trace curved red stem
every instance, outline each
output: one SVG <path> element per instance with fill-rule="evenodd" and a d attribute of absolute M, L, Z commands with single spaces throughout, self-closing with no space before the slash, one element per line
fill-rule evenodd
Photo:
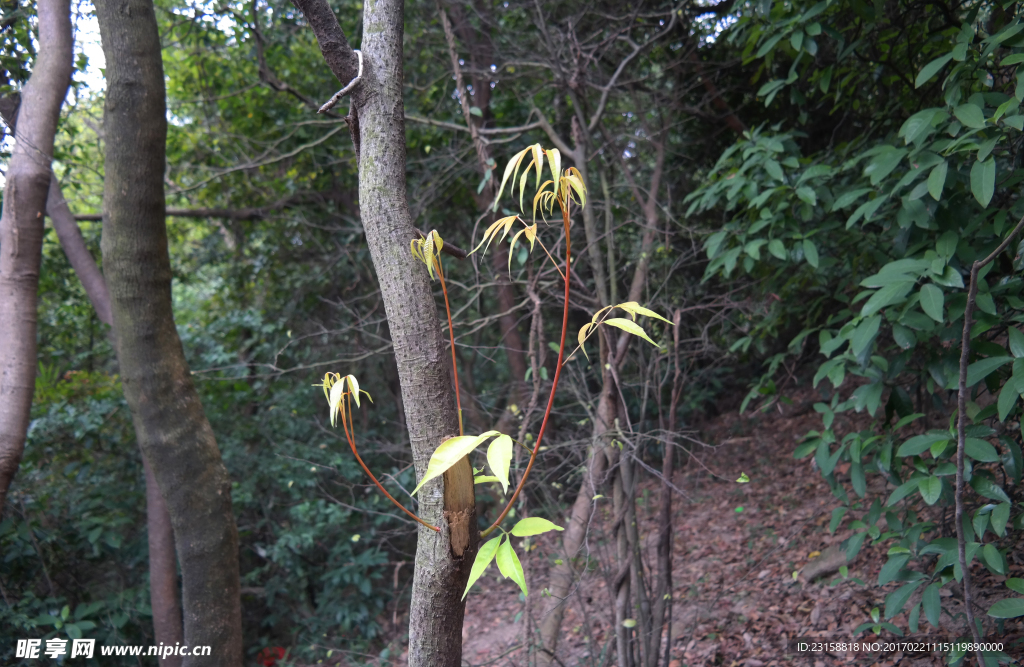
<path fill-rule="evenodd" d="M 395 499 L 391 495 L 381 484 L 368 468 L 361 458 L 357 450 L 354 439 L 354 430 L 350 433 L 348 423 L 346 417 L 346 410 L 342 410 L 341 413 L 343 428 L 351 449 L 356 459 L 364 471 L 371 479 L 380 491 L 397 506 L 401 509 L 408 515 L 422 525 L 436 532 L 440 532 L 439 528 L 428 523 L 409 510 Z M 346 401 L 350 409 L 350 395 L 346 395 Z"/>
<path fill-rule="evenodd" d="M 563 223 L 566 236 L 566 269 L 564 278 L 565 288 L 565 297 L 561 336 L 558 357 L 550 394 L 538 435 L 526 468 L 511 498 L 495 522 L 481 533 L 481 537 L 485 537 L 492 533 L 504 520 L 521 491 L 531 471 L 537 456 L 542 438 L 544 434 L 551 414 L 562 367 L 567 332 L 570 300 L 570 264 L 571 260 L 569 218 L 568 201 L 563 210 Z"/>
<path fill-rule="evenodd" d="M 452 359 L 455 389 L 459 422 L 459 434 L 464 436 L 459 381 L 457 366 L 453 326 L 447 290 L 440 259 L 435 260 L 443 292 L 446 309 L 449 328 Z"/>

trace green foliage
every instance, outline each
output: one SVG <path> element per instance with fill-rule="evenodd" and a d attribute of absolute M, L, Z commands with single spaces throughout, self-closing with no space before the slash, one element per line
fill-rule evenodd
<path fill-rule="evenodd" d="M 1016 194 L 1024 174 L 1019 165 L 1024 91 L 1024 27 L 1013 3 L 982 3 L 957 7 L 964 25 L 952 28 L 940 3 L 877 5 L 829 0 L 815 5 L 775 3 L 768 12 L 743 16 L 727 38 L 759 65 L 757 75 L 778 76 L 760 89 L 766 105 L 798 110 L 796 127 L 782 121 L 754 129 L 723 153 L 705 185 L 689 196 L 691 213 L 723 209 L 727 221 L 706 240 L 706 280 L 748 276 L 779 299 L 732 349 L 761 350 L 783 328 L 799 331 L 785 352 L 768 358 L 768 372 L 751 390 L 743 407 L 778 392 L 772 379 L 781 359 L 815 349 L 821 354 L 813 382 L 825 399 L 814 407 L 823 417 L 823 430 L 811 432 L 795 453 L 799 457 L 812 455 L 839 500 L 852 509 L 870 500 L 866 476 L 879 475 L 894 489 L 882 505 L 876 497 L 864 519 L 851 521 L 847 555 L 853 557 L 866 539 L 894 545 L 877 583 L 910 582 L 886 597 L 885 620 L 905 611 L 913 591 L 926 583 L 923 611 L 931 624 L 938 625 L 937 587 L 961 576 L 949 525 L 927 507 L 951 505 L 957 436 L 951 430 L 930 428 L 923 413 L 942 412 L 953 424 L 967 280 L 971 264 L 991 253 L 1024 214 L 1024 204 Z M 1005 554 L 1020 538 L 1021 516 L 1013 504 L 1020 492 L 1020 395 L 1023 390 L 1024 284 L 1020 277 L 1022 241 L 981 271 L 967 378 L 969 420 L 965 474 L 975 494 L 967 499 L 978 527 L 968 541 L 968 561 L 977 559 L 994 574 L 1006 574 Z M 834 415 L 850 410 L 873 416 L 872 428 L 839 436 L 833 425 Z M 838 462 L 849 462 L 853 500 L 834 472 Z M 816 125 L 809 118 L 822 110 L 833 114 L 831 137 L 823 141 L 824 121 Z M 995 541 L 982 544 L 983 520 L 994 520 Z M 1004 600 L 992 609 L 999 618 L 1015 612 L 1014 601 Z M 861 123 L 856 135 L 845 130 L 850 117 Z M 857 630 L 891 626 L 877 618 Z M 880 62 L 873 77 L 863 58 Z M 884 513 L 889 530 L 875 526 Z"/>

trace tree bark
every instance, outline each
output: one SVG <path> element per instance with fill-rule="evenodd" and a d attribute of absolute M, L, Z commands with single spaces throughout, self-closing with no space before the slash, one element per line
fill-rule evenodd
<path fill-rule="evenodd" d="M 40 0 L 38 4 L 39 52 L 32 74 L 22 93 L 23 120 L 15 134 L 15 143 L 7 172 L 0 226 L 0 511 L 4 506 L 7 492 L 20 463 L 29 424 L 37 362 L 36 336 L 37 322 L 37 297 L 47 193 L 49 188 L 54 140 L 60 109 L 67 92 L 72 70 L 72 43 L 69 0 Z"/>
<path fill-rule="evenodd" d="M 360 211 L 370 253 L 379 280 L 396 358 L 408 431 L 417 474 L 423 476 L 431 454 L 443 440 L 459 433 L 450 364 L 426 267 L 412 256 L 408 247 L 414 225 L 407 205 L 405 177 L 406 161 L 403 92 L 403 35 L 404 3 L 399 0 L 376 0 L 363 8 L 362 78 L 353 91 L 349 120 L 358 161 Z M 462 629 L 465 606 L 461 598 L 478 545 L 472 470 L 467 457 L 447 472 L 441 481 L 428 482 L 419 493 L 419 515 L 442 530 L 436 532 L 424 527 L 419 528 L 410 614 L 409 667 L 458 667 L 461 663 Z M 313 30 L 329 67 L 342 85 L 348 85 L 358 74 L 358 61 L 326 0 L 294 0 Z"/>
<path fill-rule="evenodd" d="M 164 80 L 155 12 L 151 0 L 97 0 L 95 4 L 106 63 L 107 92 L 104 118 L 106 133 L 102 250 L 123 384 L 143 456 L 150 464 L 169 511 L 183 579 L 184 644 L 211 647 L 211 656 L 186 656 L 184 666 L 241 666 L 243 662 L 237 532 L 232 511 L 230 481 L 192 380 L 173 318 L 163 183 L 165 165 L 166 115 Z"/>

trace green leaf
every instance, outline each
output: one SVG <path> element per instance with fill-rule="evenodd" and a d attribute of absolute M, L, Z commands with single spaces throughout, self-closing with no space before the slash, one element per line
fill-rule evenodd
<path fill-rule="evenodd" d="M 849 206 L 856 202 L 856 200 L 865 194 L 873 191 L 873 188 L 862 188 L 844 193 L 836 198 L 831 208 L 832 211 L 836 211 Z"/>
<path fill-rule="evenodd" d="M 1014 357 L 1019 358 L 1024 357 L 1024 334 L 1016 326 L 1010 326 L 1008 329 L 1008 339 L 1010 350 Z"/>
<path fill-rule="evenodd" d="M 943 190 L 947 175 L 948 167 L 948 163 L 946 160 L 936 165 L 931 171 L 927 180 L 928 191 L 932 198 L 937 201 L 941 200 Z"/>
<path fill-rule="evenodd" d="M 909 439 L 900 446 L 896 454 L 899 457 L 915 456 L 923 453 L 936 443 L 949 441 L 952 437 L 948 432 L 934 431 L 929 433 L 915 436 Z"/>
<path fill-rule="evenodd" d="M 968 437 L 965 441 L 964 451 L 965 455 L 979 462 L 991 462 L 998 461 L 999 457 L 997 451 L 991 444 L 984 440 L 978 438 Z"/>
<path fill-rule="evenodd" d="M 1013 357 L 1006 356 L 984 358 L 969 365 L 967 371 L 966 386 L 969 388 L 983 380 L 994 371 L 1013 361 Z"/>
<path fill-rule="evenodd" d="M 604 324 L 616 327 L 646 340 L 656 347 L 658 346 L 646 333 L 640 326 L 628 319 L 622 318 L 612 318 L 604 320 Z"/>
<path fill-rule="evenodd" d="M 971 487 L 982 496 L 1000 502 L 1011 502 L 1003 488 L 987 477 L 980 474 L 975 474 L 970 481 Z"/>
<path fill-rule="evenodd" d="M 985 127 L 985 119 L 984 114 L 981 108 L 975 104 L 971 103 L 966 103 L 955 108 L 953 112 L 955 117 L 966 127 L 973 129 L 981 129 Z"/>
<path fill-rule="evenodd" d="M 1005 582 L 1008 588 L 1018 593 L 1024 594 L 1024 579 L 1018 578 L 1010 578 Z"/>
<path fill-rule="evenodd" d="M 518 537 L 523 537 L 542 534 L 554 530 L 559 531 L 563 531 L 564 529 L 545 519 L 537 517 L 529 517 L 521 520 L 512 528 L 511 534 Z"/>
<path fill-rule="evenodd" d="M 818 268 L 819 264 L 819 258 L 817 249 L 814 243 L 809 239 L 803 239 L 803 248 L 804 254 L 809 264 L 814 268 Z"/>
<path fill-rule="evenodd" d="M 478 117 L 482 117 L 482 113 L 481 109 L 475 106 L 471 106 L 469 110 L 470 114 Z"/>
<path fill-rule="evenodd" d="M 926 315 L 938 322 L 943 322 L 944 294 L 940 288 L 930 283 L 922 286 L 919 292 L 921 306 Z"/>
<path fill-rule="evenodd" d="M 991 543 L 988 543 L 983 546 L 982 553 L 983 557 L 989 568 L 998 574 L 1005 576 L 1006 572 L 1005 568 L 1005 564 L 1001 555 L 995 545 Z"/>
<path fill-rule="evenodd" d="M 880 315 L 874 315 L 863 320 L 854 331 L 851 339 L 850 350 L 854 356 L 860 355 L 872 341 L 879 330 L 881 319 Z"/>
<path fill-rule="evenodd" d="M 941 70 L 952 58 L 952 53 L 939 57 L 931 61 L 922 68 L 915 80 L 915 88 L 919 88 Z"/>
<path fill-rule="evenodd" d="M 783 181 L 784 179 L 782 168 L 778 162 L 773 159 L 769 159 L 764 162 L 764 167 L 769 176 L 778 181 Z"/>
<path fill-rule="evenodd" d="M 473 584 L 480 578 L 494 558 L 502 537 L 501 535 L 488 541 L 481 546 L 474 562 L 462 599 L 466 599 L 465 598 Z"/>
<path fill-rule="evenodd" d="M 467 455 L 486 440 L 495 436 L 502 435 L 497 431 L 492 430 L 478 436 L 457 436 L 444 441 L 435 451 L 429 461 L 427 470 L 423 478 L 412 492 L 413 496 L 428 481 L 441 475 Z"/>
<path fill-rule="evenodd" d="M 501 481 L 495 476 L 491 475 L 479 475 L 474 477 L 474 485 L 478 484 L 495 482 L 496 483 Z"/>
<path fill-rule="evenodd" d="M 928 505 L 934 505 L 940 497 L 942 488 L 942 483 L 941 479 L 935 476 L 920 479 L 918 483 L 920 493 L 922 497 Z"/>
<path fill-rule="evenodd" d="M 904 138 L 907 145 L 914 142 L 919 138 L 924 136 L 932 130 L 933 126 L 933 121 L 938 113 L 945 116 L 945 112 L 940 109 L 934 108 L 928 108 L 913 115 L 905 121 L 900 130 L 898 136 Z"/>
<path fill-rule="evenodd" d="M 970 177 L 972 194 L 982 207 L 987 207 L 993 197 L 996 177 L 996 168 L 995 159 L 991 157 L 984 162 L 975 162 L 972 167 Z"/>
<path fill-rule="evenodd" d="M 938 628 L 940 623 L 941 605 L 939 589 L 940 589 L 940 582 L 934 582 L 927 587 L 924 592 L 922 598 L 923 607 L 927 620 L 933 627 Z"/>
<path fill-rule="evenodd" d="M 891 557 L 889 559 L 883 567 L 880 572 L 878 580 L 878 585 L 883 585 L 897 579 L 899 572 L 910 558 L 910 554 L 899 554 Z"/>
<path fill-rule="evenodd" d="M 870 177 L 870 182 L 872 186 L 876 185 L 896 168 L 902 159 L 907 153 L 907 149 L 887 146 L 874 157 L 864 170 L 864 175 Z"/>
<path fill-rule="evenodd" d="M 907 281 L 897 282 L 883 287 L 874 293 L 871 297 L 864 305 L 860 313 L 862 317 L 867 317 L 873 315 L 882 309 L 895 303 L 900 303 L 904 301 L 906 296 L 914 286 L 915 282 L 911 280 Z"/>
<path fill-rule="evenodd" d="M 815 206 L 817 202 L 816 193 L 810 186 L 804 186 L 797 188 L 796 193 L 799 199 L 811 206 Z"/>
<path fill-rule="evenodd" d="M 513 442 L 510 436 L 503 434 L 493 440 L 489 446 L 487 452 L 487 461 L 490 468 L 493 473 L 501 483 L 503 488 L 503 493 L 507 493 L 509 482 L 508 474 L 513 451 Z"/>
<path fill-rule="evenodd" d="M 769 242 L 768 247 L 769 252 L 778 259 L 783 260 L 787 259 L 787 255 L 785 246 L 781 240 L 777 239 L 774 239 Z"/>
<path fill-rule="evenodd" d="M 998 413 L 998 417 L 1001 422 L 1005 422 L 1006 418 L 1015 406 L 1020 395 L 1015 378 L 1012 377 L 1005 382 L 1000 392 L 997 403 Z"/>
<path fill-rule="evenodd" d="M 987 615 L 997 618 L 1016 618 L 1024 615 L 1024 598 L 1009 598 L 1000 600 L 993 604 Z"/>
<path fill-rule="evenodd" d="M 1006 525 L 1008 521 L 1011 508 L 1010 503 L 999 503 L 992 511 L 990 519 L 991 525 L 994 532 L 1001 537 L 1005 536 Z"/>
<path fill-rule="evenodd" d="M 920 580 L 905 585 L 886 596 L 885 618 L 889 619 L 901 612 L 915 590 L 923 584 L 925 580 Z"/>
<path fill-rule="evenodd" d="M 519 585 L 524 595 L 528 594 L 523 568 L 511 544 L 510 538 L 507 537 L 498 548 L 496 556 L 496 562 L 501 573 L 504 577 L 510 578 Z"/>

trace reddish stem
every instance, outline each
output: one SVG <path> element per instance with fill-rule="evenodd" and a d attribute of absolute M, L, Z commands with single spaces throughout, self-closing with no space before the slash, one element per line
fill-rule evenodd
<path fill-rule="evenodd" d="M 349 426 L 346 417 L 346 410 L 342 410 L 341 413 L 343 428 L 351 449 L 356 459 L 364 471 L 371 479 L 380 491 L 397 506 L 412 518 L 424 526 L 436 532 L 440 532 L 439 528 L 428 523 L 409 510 L 396 500 L 391 495 L 381 484 L 368 468 L 361 458 L 357 450 L 354 439 L 354 425 L 353 432 L 349 432 Z M 351 396 L 346 393 L 346 401 L 350 410 L 350 404 Z"/>
<path fill-rule="evenodd" d="M 494 531 L 504 520 L 521 491 L 530 473 L 536 459 L 542 439 L 551 414 L 562 367 L 568 324 L 570 297 L 570 274 L 569 270 L 571 260 L 569 218 L 569 205 L 567 201 L 563 210 L 563 223 L 566 236 L 566 269 L 564 277 L 565 289 L 565 296 L 562 327 L 558 358 L 548 401 L 538 435 L 525 471 L 511 498 L 495 522 L 481 533 L 481 537 L 486 537 Z"/>
<path fill-rule="evenodd" d="M 460 394 L 459 380 L 457 368 L 454 334 L 450 307 L 447 290 L 440 259 L 435 260 L 443 292 L 449 326 L 453 371 L 459 423 L 460 435 L 463 435 L 463 423 Z"/>

